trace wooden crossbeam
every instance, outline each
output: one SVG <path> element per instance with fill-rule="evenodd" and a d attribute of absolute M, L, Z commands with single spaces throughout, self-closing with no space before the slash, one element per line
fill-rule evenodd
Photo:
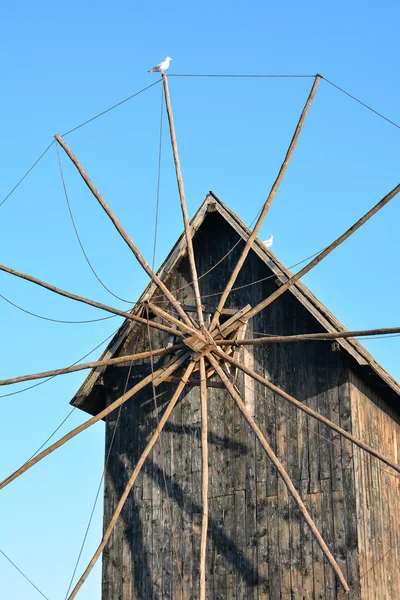
<path fill-rule="evenodd" d="M 328 419 L 313 410 L 263 377 L 256 372 L 222 351 L 220 348 L 215 351 L 219 356 L 239 369 L 269 389 L 295 406 L 302 411 L 316 419 L 373 456 L 377 458 L 399 473 L 400 473 L 400 465 L 396 464 L 389 458 L 357 438 Z"/>
<path fill-rule="evenodd" d="M 184 363 L 188 356 L 187 353 L 174 357 L 163 367 L 146 377 L 122 396 L 109 405 L 109 406 L 87 421 L 74 429 L 64 436 L 59 440 L 44 450 L 28 461 L 12 474 L 0 483 L 0 490 L 5 487 L 33 466 L 74 437 L 99 421 L 123 404 L 152 381 L 153 377 L 161 377 L 165 372 L 167 377 L 170 373 L 170 369 L 176 370 Z"/>
<path fill-rule="evenodd" d="M 220 299 L 215 313 L 212 320 L 210 330 L 215 328 L 218 322 L 219 317 L 229 295 L 255 239 L 257 236 L 286 171 L 292 155 L 297 144 L 298 139 L 306 117 L 316 92 L 321 77 L 318 73 L 314 80 L 313 85 L 302 112 L 286 154 L 285 158 L 281 166 L 277 177 L 264 204 L 262 211 L 250 236 L 247 241 L 240 257 L 224 291 Z"/>
<path fill-rule="evenodd" d="M 127 499 L 147 457 L 150 453 L 160 435 L 186 384 L 187 380 L 190 376 L 194 367 L 194 361 L 192 361 L 186 369 L 181 381 L 157 426 L 151 438 L 139 459 L 120 499 L 113 515 L 101 542 L 83 574 L 78 581 L 67 600 L 73 600 L 87 578 L 95 564 L 105 548 Z"/>
<path fill-rule="evenodd" d="M 189 326 L 178 319 L 166 311 L 157 306 L 150 302 L 147 303 L 150 310 L 155 314 L 171 324 L 173 324 L 181 331 L 190 335 L 198 335 L 198 330 L 196 331 L 193 326 Z"/>
<path fill-rule="evenodd" d="M 183 348 L 183 344 L 180 343 L 156 350 L 143 352 L 131 355 L 126 355 L 114 358 L 84 363 L 68 367 L 27 375 L 19 376 L 8 379 L 0 380 L 0 386 L 10 385 L 17 383 L 61 375 L 87 369 L 100 368 L 110 366 L 121 366 L 132 363 L 131 362 L 153 357 L 165 356 L 173 353 Z"/>
<path fill-rule="evenodd" d="M 175 129 L 169 90 L 167 74 L 163 73 L 162 78 L 167 112 L 168 116 L 171 141 L 173 152 L 176 175 L 185 230 L 185 234 L 187 245 L 189 262 L 195 296 L 198 319 L 201 328 L 204 327 L 204 320 L 202 307 L 196 266 L 193 247 L 191 227 L 189 221 L 186 201 L 177 144 Z"/>
<path fill-rule="evenodd" d="M 221 367 L 217 359 L 210 354 L 207 358 L 213 366 L 232 397 L 235 401 L 239 409 L 258 439 L 266 453 L 274 465 L 286 486 L 296 503 L 302 515 L 310 529 L 313 535 L 340 582 L 345 592 L 348 593 L 350 589 L 344 576 L 339 566 L 319 532 L 304 503 L 292 482 L 289 475 L 267 441 L 243 402 L 240 396 Z"/>
<path fill-rule="evenodd" d="M 305 341 L 332 340 L 346 338 L 387 335 L 394 334 L 400 334 L 400 327 L 395 327 L 393 328 L 380 328 L 365 330 L 343 331 L 317 333 L 276 336 L 269 336 L 257 338 L 245 339 L 247 338 L 239 339 L 239 338 L 232 340 L 216 339 L 215 343 L 220 346 L 226 346 L 259 345 L 272 343 L 301 342 Z"/>
<path fill-rule="evenodd" d="M 398 184 L 371 209 L 345 232 L 320 253 L 315 258 L 296 274 L 289 278 L 288 281 L 281 286 L 272 294 L 253 308 L 248 314 L 248 318 L 251 318 L 273 302 L 302 277 L 318 264 L 335 249 L 346 240 L 388 203 L 400 192 L 400 184 Z"/>
<path fill-rule="evenodd" d="M 86 304 L 105 311 L 125 318 L 134 321 L 147 325 L 147 320 L 132 313 L 123 311 L 93 300 L 71 293 L 39 279 L 6 266 L 0 264 L 0 270 L 40 286 L 52 292 L 67 298 Z M 179 332 L 167 326 L 150 321 L 148 325 L 159 330 L 164 331 L 173 335 L 181 335 Z"/>
<path fill-rule="evenodd" d="M 76 168 L 89 189 L 97 200 L 119 233 L 133 253 L 141 266 L 174 307 L 188 325 L 192 323 L 179 303 L 158 276 L 150 267 L 119 221 L 102 196 L 92 182 L 77 158 L 69 147 L 60 135 L 56 134 L 54 137 L 66 153 Z"/>

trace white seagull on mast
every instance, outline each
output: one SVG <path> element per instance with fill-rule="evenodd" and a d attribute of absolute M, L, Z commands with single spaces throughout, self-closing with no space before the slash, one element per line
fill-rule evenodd
<path fill-rule="evenodd" d="M 160 72 L 162 73 L 166 71 L 168 68 L 171 60 L 173 60 L 172 58 L 168 56 L 166 59 L 158 64 L 150 70 L 148 71 L 149 73 Z"/>
<path fill-rule="evenodd" d="M 263 242 L 266 247 L 271 247 L 273 243 L 273 235 L 271 235 L 267 240 Z"/>

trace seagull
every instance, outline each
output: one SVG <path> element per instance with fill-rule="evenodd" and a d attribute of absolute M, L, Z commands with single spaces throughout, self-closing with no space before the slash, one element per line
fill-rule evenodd
<path fill-rule="evenodd" d="M 160 72 L 162 73 L 168 69 L 169 65 L 171 60 L 173 60 L 172 58 L 168 56 L 166 59 L 158 64 L 150 70 L 148 71 L 149 73 Z"/>
<path fill-rule="evenodd" d="M 271 247 L 273 243 L 273 235 L 271 235 L 270 238 L 263 242 L 266 247 Z"/>

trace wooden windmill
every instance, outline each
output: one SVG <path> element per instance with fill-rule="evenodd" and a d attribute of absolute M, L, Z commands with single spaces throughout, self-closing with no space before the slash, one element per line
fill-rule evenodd
<path fill-rule="evenodd" d="M 191 223 L 188 218 L 166 74 L 162 76 L 185 232 L 157 274 L 151 269 L 63 139 L 55 137 L 152 281 L 130 313 L 75 295 L 2 265 L 0 269 L 70 298 L 124 317 L 125 322 L 100 361 L 64 369 L 6 380 L 2 384 L 93 368 L 72 403 L 93 416 L 24 465 L 0 484 L 1 489 L 80 432 L 102 419 L 106 421 L 106 465 L 104 535 L 98 549 L 68 598 L 73 600 L 103 552 L 103 600 L 162 598 L 386 598 L 400 585 L 399 576 L 381 570 L 375 583 L 381 594 L 374 596 L 361 578 L 375 547 L 373 528 L 383 523 L 382 511 L 396 503 L 395 491 L 374 487 L 376 511 L 371 510 L 367 480 L 400 473 L 397 457 L 400 415 L 397 406 L 400 388 L 355 339 L 371 331 L 347 332 L 299 280 L 400 192 L 399 184 L 364 216 L 293 276 L 256 237 L 290 161 L 321 76 L 316 76 L 283 163 L 255 225 L 251 231 L 211 192 Z M 400 520 L 395 514 L 392 529 L 399 535 Z"/>

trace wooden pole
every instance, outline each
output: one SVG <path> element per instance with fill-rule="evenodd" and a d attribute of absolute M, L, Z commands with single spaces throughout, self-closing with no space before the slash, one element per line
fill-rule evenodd
<path fill-rule="evenodd" d="M 145 378 L 102 411 L 87 421 L 71 431 L 59 440 L 44 450 L 28 461 L 12 474 L 0 483 L 0 490 L 5 487 L 44 458 L 63 445 L 71 439 L 80 433 L 96 423 L 112 412 L 136 394 L 140 390 L 146 386 L 155 376 L 165 376 L 165 379 L 180 366 L 188 357 L 188 352 L 172 359 L 164 366 Z"/>
<path fill-rule="evenodd" d="M 83 574 L 75 586 L 68 599 L 73 600 L 89 575 L 92 569 L 105 548 L 115 526 L 126 501 L 147 457 L 158 439 L 186 384 L 187 379 L 190 377 L 194 367 L 194 361 L 191 361 L 186 369 L 181 381 L 176 390 L 170 402 L 156 428 L 148 444 L 140 457 L 136 466 L 120 499 L 117 506 L 101 542 Z"/>
<path fill-rule="evenodd" d="M 123 317 L 127 319 L 142 323 L 147 325 L 147 320 L 132 314 L 89 299 L 63 290 L 34 277 L 5 266 L 0 264 L 0 270 L 40 286 L 52 292 L 68 298 L 94 307 Z M 150 321 L 149 325 L 154 328 L 164 331 L 172 335 L 181 335 L 180 333 L 173 329 L 164 325 Z"/>
<path fill-rule="evenodd" d="M 131 355 L 127 355 L 109 359 L 84 363 L 63 368 L 28 375 L 18 376 L 10 379 L 0 380 L 0 386 L 10 385 L 17 383 L 61 375 L 79 371 L 81 370 L 98 368 L 107 366 L 128 364 L 134 361 L 140 360 L 151 357 L 155 357 L 168 355 L 183 348 L 183 344 L 176 344 L 169 347 L 156 350 L 143 352 Z"/>
<path fill-rule="evenodd" d="M 278 335 L 257 338 L 232 340 L 216 339 L 215 344 L 222 346 L 228 346 L 232 345 L 236 346 L 249 345 L 260 345 L 268 343 L 280 343 L 293 342 L 333 340 L 337 339 L 370 336 L 383 336 L 393 334 L 400 334 L 400 327 L 393 328 L 386 328 L 363 330 L 330 332 L 303 334 L 289 335 L 280 336 Z"/>
<path fill-rule="evenodd" d="M 222 358 L 242 371 L 266 387 L 279 396 L 283 398 L 307 414 L 319 421 L 362 449 L 386 464 L 400 474 L 400 466 L 395 463 L 390 459 L 368 445 L 334 423 L 313 410 L 292 396 L 285 392 L 251 369 L 219 349 L 215 351 Z"/>
<path fill-rule="evenodd" d="M 206 369 L 204 357 L 200 357 L 200 384 L 201 406 L 201 436 L 202 458 L 202 521 L 201 536 L 200 559 L 200 600 L 206 600 L 206 552 L 208 525 L 208 480 L 209 476 L 208 471 L 208 410 L 207 403 L 208 399 Z"/>
<path fill-rule="evenodd" d="M 198 319 L 201 328 L 204 327 L 204 321 L 197 272 L 195 261 L 192 238 L 192 232 L 188 216 L 187 207 L 182 176 L 179 157 L 174 123 L 167 76 L 165 73 L 162 73 L 162 78 L 164 90 L 166 106 L 168 116 L 171 142 L 173 153 L 177 181 L 183 218 L 186 240 L 187 244 L 189 261 L 195 296 Z"/>
<path fill-rule="evenodd" d="M 298 273 L 291 277 L 272 294 L 253 308 L 247 315 L 249 319 L 269 305 L 285 292 L 289 288 L 319 263 L 336 248 L 346 240 L 389 202 L 400 192 L 400 184 L 399 184 L 383 198 L 371 209 L 342 235 L 333 242 Z"/>
<path fill-rule="evenodd" d="M 189 325 L 192 323 L 179 303 L 158 276 L 154 273 L 119 221 L 105 201 L 88 176 L 80 162 L 60 135 L 56 134 L 54 137 L 66 153 L 75 166 L 88 187 L 110 219 L 145 271 L 157 286 L 164 294 L 184 320 Z"/>
<path fill-rule="evenodd" d="M 315 78 L 310 92 L 302 112 L 291 141 L 284 160 L 281 166 L 277 177 L 264 204 L 262 211 L 250 236 L 247 241 L 245 246 L 226 287 L 220 299 L 215 313 L 211 322 L 210 331 L 216 327 L 222 310 L 229 295 L 255 239 L 257 236 L 284 176 L 295 148 L 306 117 L 316 92 L 321 77 L 318 73 Z"/>
<path fill-rule="evenodd" d="M 147 304 L 150 310 L 158 316 L 171 324 L 176 325 L 178 329 L 190 335 L 196 335 L 200 332 L 192 326 L 190 327 L 166 311 L 155 305 L 149 302 Z"/>
<path fill-rule="evenodd" d="M 258 439 L 270 459 L 278 471 L 288 490 L 292 496 L 309 527 L 313 535 L 340 582 L 346 593 L 350 591 L 348 584 L 340 568 L 318 530 L 299 494 L 293 484 L 288 474 L 270 446 L 237 392 L 217 360 L 210 354 L 208 359 L 226 386 L 228 391 L 236 403 L 239 409 Z"/>

